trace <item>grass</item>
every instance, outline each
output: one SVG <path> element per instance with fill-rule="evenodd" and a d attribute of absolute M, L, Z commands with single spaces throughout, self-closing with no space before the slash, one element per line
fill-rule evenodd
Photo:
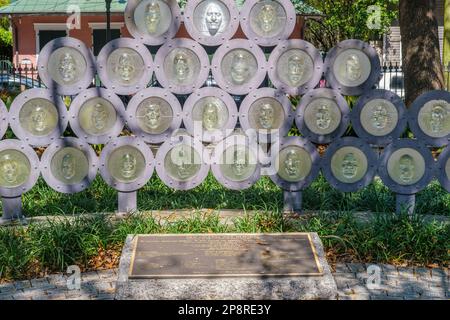
<path fill-rule="evenodd" d="M 189 218 L 176 221 L 158 221 L 154 218 L 140 214 L 136 214 L 115 222 L 103 215 L 78 216 L 71 220 L 56 221 L 43 224 L 33 224 L 27 227 L 0 228 L 0 280 L 16 280 L 44 275 L 46 273 L 66 271 L 67 266 L 75 264 L 86 270 L 117 266 L 118 260 L 124 240 L 128 234 L 176 233 L 275 232 L 317 232 L 323 241 L 328 257 L 332 261 L 359 261 L 381 263 L 448 266 L 450 247 L 450 224 L 438 223 L 425 223 L 420 216 L 408 217 L 404 215 L 379 215 L 369 222 L 362 222 L 347 212 L 324 214 L 294 219 L 284 217 L 280 214 L 272 211 L 267 213 L 261 212 L 236 218 L 229 224 L 222 223 L 217 215 L 194 214 Z"/>
<path fill-rule="evenodd" d="M 268 177 L 261 178 L 255 185 L 248 189 L 240 192 L 226 189 L 216 181 L 214 177 L 210 174 L 204 182 L 196 188 L 188 191 L 177 191 L 169 188 L 155 175 L 138 193 L 138 209 L 142 211 L 157 210 L 198 209 L 202 208 L 217 209 L 239 209 L 269 211 L 281 211 L 283 204 L 281 189 L 274 184 Z M 111 188 L 98 176 L 91 186 L 85 191 L 75 194 L 67 195 L 56 192 L 46 185 L 41 178 L 33 189 L 23 196 L 23 206 L 25 215 L 29 217 L 47 215 L 66 215 L 97 212 L 114 212 L 117 207 L 117 192 Z M 367 187 L 357 192 L 349 193 L 340 192 L 327 183 L 323 176 L 319 176 L 303 193 L 303 206 L 305 210 L 324 211 L 357 211 L 390 212 L 395 211 L 395 195 L 377 179 Z M 417 194 L 416 214 L 446 215 L 450 217 L 450 194 L 443 189 L 437 181 L 433 181 L 427 188 Z"/>

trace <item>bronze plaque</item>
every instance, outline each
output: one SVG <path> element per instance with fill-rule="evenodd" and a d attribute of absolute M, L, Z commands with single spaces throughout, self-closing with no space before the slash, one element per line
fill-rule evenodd
<path fill-rule="evenodd" d="M 322 276 L 322 269 L 310 237 L 310 233 L 279 233 L 277 234 L 196 234 L 164 235 L 138 235 L 135 239 L 129 277 L 133 279 L 146 278 L 198 278 L 221 277 L 258 277 L 273 276 L 277 277 L 288 276 Z"/>

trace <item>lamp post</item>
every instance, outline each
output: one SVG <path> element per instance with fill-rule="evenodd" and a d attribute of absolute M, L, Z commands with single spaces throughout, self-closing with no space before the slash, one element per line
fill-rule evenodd
<path fill-rule="evenodd" d="M 110 42 L 111 38 L 111 4 L 112 0 L 105 0 L 106 8 L 106 43 Z"/>

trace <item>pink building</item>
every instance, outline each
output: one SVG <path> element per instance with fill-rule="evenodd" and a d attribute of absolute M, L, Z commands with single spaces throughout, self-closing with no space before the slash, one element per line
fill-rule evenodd
<path fill-rule="evenodd" d="M 96 56 L 106 42 L 106 12 L 105 0 L 11 0 L 11 4 L 0 9 L 0 15 L 9 16 L 13 32 L 13 61 L 15 65 L 35 65 L 41 49 L 50 41 L 59 37 L 69 36 L 82 40 Z M 111 7 L 111 19 L 112 39 L 131 36 L 124 23 L 124 12 L 126 5 L 126 0 L 113 0 Z M 310 16 L 316 16 L 320 14 L 317 10 L 304 4 L 301 12 L 297 12 L 297 24 L 291 38 L 303 38 L 304 18 Z M 70 29 L 67 22 L 72 23 L 74 19 L 70 19 L 74 6 L 79 9 L 81 16 L 79 29 Z M 183 25 L 176 37 L 189 37 Z M 243 32 L 239 29 L 235 37 L 244 38 Z"/>
<path fill-rule="evenodd" d="M 106 23 L 105 0 L 74 1 L 50 0 L 45 1 L 33 0 L 14 0 L 10 5 L 0 9 L 0 15 L 9 15 L 13 33 L 13 60 L 14 64 L 22 65 L 27 64 L 35 65 L 40 51 L 49 41 L 59 37 L 69 36 L 82 40 L 96 55 L 106 42 Z M 131 36 L 125 26 L 123 14 L 127 1 L 119 0 L 114 0 L 112 4 L 111 23 L 112 39 Z M 71 17 L 71 3 L 78 6 L 81 12 L 78 29 L 70 29 L 69 27 L 75 21 Z"/>

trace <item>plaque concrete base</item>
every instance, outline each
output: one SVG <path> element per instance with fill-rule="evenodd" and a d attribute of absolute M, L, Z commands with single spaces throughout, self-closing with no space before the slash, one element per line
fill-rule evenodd
<path fill-rule="evenodd" d="M 163 300 L 167 299 L 184 300 L 279 300 L 335 299 L 337 292 L 337 287 L 326 259 L 321 241 L 316 233 L 311 233 L 311 239 L 318 259 L 323 269 L 323 274 L 319 276 L 258 277 L 189 278 L 139 279 L 130 279 L 129 274 L 133 251 L 133 242 L 134 236 L 129 235 L 124 246 L 120 262 L 115 299 L 120 300 Z"/>

